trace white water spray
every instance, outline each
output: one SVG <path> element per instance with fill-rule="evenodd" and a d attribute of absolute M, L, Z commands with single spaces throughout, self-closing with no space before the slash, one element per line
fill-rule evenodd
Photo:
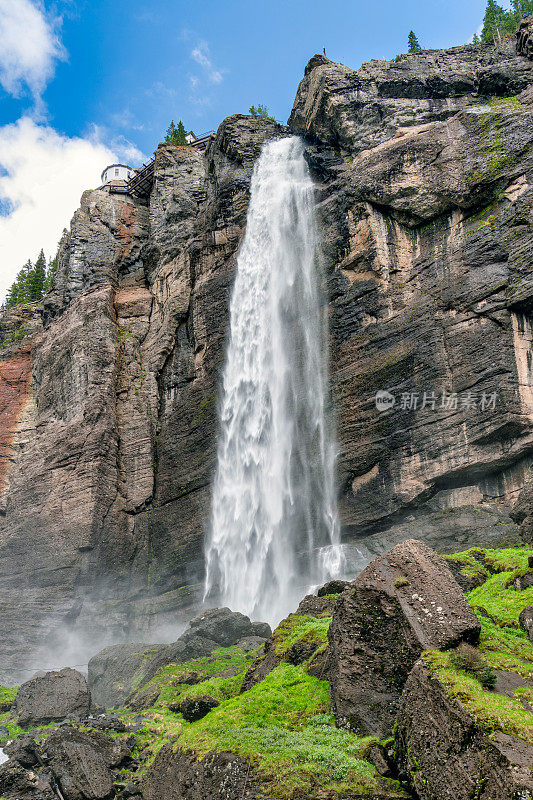
<path fill-rule="evenodd" d="M 326 423 L 327 348 L 326 307 L 320 300 L 320 276 L 314 218 L 314 191 L 299 137 L 291 137 L 265 144 L 253 173 L 246 232 L 239 256 L 230 310 L 230 335 L 223 378 L 217 469 L 213 489 L 211 529 L 206 543 L 206 597 L 256 618 L 274 623 L 293 610 L 307 589 L 339 574 L 342 565 L 334 484 L 335 448 Z"/>

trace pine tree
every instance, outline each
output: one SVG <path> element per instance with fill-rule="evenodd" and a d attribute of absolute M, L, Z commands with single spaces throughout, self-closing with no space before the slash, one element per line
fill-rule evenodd
<path fill-rule="evenodd" d="M 490 42 L 500 39 L 502 35 L 508 28 L 510 23 L 509 16 L 512 12 L 506 12 L 503 7 L 498 4 L 495 0 L 487 0 L 487 5 L 483 22 L 483 27 L 480 39 L 484 42 Z"/>
<path fill-rule="evenodd" d="M 43 296 L 45 291 L 46 271 L 46 259 L 42 248 L 33 268 L 30 272 L 28 289 L 30 302 L 39 301 Z"/>
<path fill-rule="evenodd" d="M 422 49 L 415 33 L 411 30 L 408 36 L 408 53 L 420 53 Z"/>
<path fill-rule="evenodd" d="M 480 39 L 477 33 L 474 33 L 473 39 L 472 40 L 472 44 L 476 45 L 480 44 Z"/>
<path fill-rule="evenodd" d="M 172 120 L 167 130 L 165 138 L 166 143 L 183 146 L 188 144 L 186 137 L 186 130 L 181 120 L 179 122 L 177 126 L 175 125 L 173 120 Z"/>

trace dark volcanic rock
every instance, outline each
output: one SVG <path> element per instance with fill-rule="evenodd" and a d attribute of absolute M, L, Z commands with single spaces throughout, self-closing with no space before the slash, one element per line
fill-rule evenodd
<path fill-rule="evenodd" d="M 521 627 L 525 630 L 528 635 L 531 642 L 533 642 L 533 606 L 528 606 L 522 610 L 519 616 L 519 620 Z"/>
<path fill-rule="evenodd" d="M 533 777 L 531 771 L 533 760 L 533 747 L 518 738 L 498 731 L 487 737 L 459 700 L 448 696 L 445 689 L 436 678 L 430 678 L 427 667 L 420 661 L 414 667 L 405 686 L 400 705 L 396 738 L 396 754 L 399 768 L 407 773 L 420 800 L 470 800 L 475 797 L 485 797 L 491 800 L 506 800 L 529 797 L 533 795 Z"/>
<path fill-rule="evenodd" d="M 267 639 L 272 633 L 270 626 L 265 623 L 252 623 L 246 615 L 231 611 L 227 608 L 215 608 L 203 612 L 189 622 L 192 634 L 213 640 L 221 646 L 230 646 L 236 643 L 240 639 L 247 636 L 260 636 Z"/>
<path fill-rule="evenodd" d="M 480 624 L 443 559 L 422 543 L 409 540 L 397 546 L 387 555 L 374 560 L 337 600 L 328 634 L 330 655 L 329 675 L 332 705 L 338 724 L 346 724 L 361 732 L 383 739 L 390 734 L 396 715 L 401 692 L 412 667 L 425 649 L 446 649 L 465 641 L 475 644 L 480 634 Z"/>
<path fill-rule="evenodd" d="M 516 33 L 516 49 L 517 53 L 533 61 L 533 17 L 527 17 L 529 18 L 522 19 Z"/>
<path fill-rule="evenodd" d="M 182 752 L 173 744 L 163 746 L 142 782 L 142 796 L 144 800 L 215 800 L 265 800 L 272 795 L 268 783 L 263 787 L 253 768 L 245 759 L 230 753 L 210 753 L 199 762 L 192 754 Z M 370 793 L 366 791 L 349 793 L 350 800 L 405 800 L 406 796 L 404 792 L 384 783 L 379 785 Z"/>
<path fill-rule="evenodd" d="M 256 636 L 256 630 L 270 634 L 270 627 L 264 623 L 254 623 L 245 615 L 223 608 L 204 611 L 192 620 L 190 625 L 174 643 L 157 645 L 137 644 L 117 645 L 106 648 L 89 661 L 88 676 L 94 702 L 106 708 L 120 707 L 127 699 L 129 706 L 135 710 L 141 710 L 150 706 L 155 698 L 155 690 L 149 688 L 146 692 L 140 691 L 161 667 L 169 663 L 178 663 L 209 655 L 214 650 L 222 646 L 236 645 L 242 637 Z"/>
<path fill-rule="evenodd" d="M 214 698 L 206 695 L 193 698 L 187 698 L 179 703 L 169 705 L 170 710 L 181 714 L 187 722 L 194 722 L 199 720 L 206 716 L 212 709 L 221 704 Z"/>
<path fill-rule="evenodd" d="M 322 597 L 330 595 L 335 595 L 341 593 L 348 585 L 349 581 L 339 580 L 331 580 L 321 587 L 317 592 L 317 597 Z"/>
<path fill-rule="evenodd" d="M 112 739 L 97 731 L 85 733 L 75 728 L 64 726 L 52 732 L 40 745 L 30 736 L 15 742 L 5 750 L 11 759 L 0 770 L 0 791 L 5 791 L 5 797 L 14 797 L 18 800 L 44 800 L 61 797 L 65 800 L 105 800 L 115 796 L 113 785 L 113 770 L 126 766 L 131 762 L 131 749 L 124 741 Z"/>
<path fill-rule="evenodd" d="M 19 725 L 23 727 L 40 725 L 55 721 L 61 721 L 66 718 L 79 719 L 88 715 L 91 703 L 91 694 L 85 677 L 77 671 L 69 668 L 56 672 L 48 672 L 44 676 L 31 679 L 22 685 L 19 690 L 13 708 L 13 712 Z"/>
<path fill-rule="evenodd" d="M 13 800 L 57 800 L 57 795 L 53 788 L 50 776 L 45 774 L 38 774 L 27 770 L 16 761 L 8 761 L 0 767 L 0 793 L 3 798 L 13 798 Z"/>
<path fill-rule="evenodd" d="M 306 595 L 300 603 L 296 612 L 299 614 L 309 614 L 313 616 L 317 616 L 323 614 L 331 614 L 333 610 L 337 597 L 334 595 L 330 595 L 319 597 L 315 595 Z"/>
<path fill-rule="evenodd" d="M 200 763 L 191 755 L 175 749 L 172 745 L 165 745 L 158 754 L 142 783 L 142 795 L 145 800 L 174 800 L 179 797 L 185 800 L 241 800 L 245 797 L 255 800 L 263 800 L 264 795 L 258 791 L 253 774 L 244 758 L 227 753 L 210 753 Z"/>

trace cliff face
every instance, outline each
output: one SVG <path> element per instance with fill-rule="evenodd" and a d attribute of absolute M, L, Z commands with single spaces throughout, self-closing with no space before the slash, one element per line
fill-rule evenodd
<path fill-rule="evenodd" d="M 316 55 L 307 66 L 288 125 L 307 139 L 307 158 L 317 183 L 317 204 L 330 297 L 332 390 L 340 449 L 339 471 L 341 513 L 346 541 L 375 552 L 413 534 L 452 549 L 467 537 L 494 535 L 508 519 L 504 511 L 482 500 L 512 500 L 523 485 L 533 449 L 531 357 L 533 130 L 533 64 L 507 47 L 480 46 L 428 52 L 391 62 L 370 62 L 356 72 Z M 43 647 L 53 657 L 66 642 L 81 653 L 80 630 L 96 651 L 109 640 L 136 638 L 187 615 L 201 597 L 203 539 L 215 453 L 217 388 L 227 330 L 229 293 L 246 218 L 251 172 L 263 141 L 287 131 L 273 122 L 237 115 L 224 121 L 205 155 L 189 148 L 158 147 L 153 188 L 148 202 L 99 190 L 86 192 L 62 246 L 54 290 L 41 307 L 7 312 L 0 323 L 0 634 L 4 646 L 1 679 L 21 682 L 23 669 L 42 664 L 42 655 L 27 658 L 28 651 Z M 380 412 L 373 401 L 377 390 L 388 390 L 397 400 L 393 408 Z M 441 408 L 442 394 L 457 395 L 457 408 Z M 443 516 L 442 510 L 459 507 L 458 516 Z M 480 522 L 474 504 L 486 512 Z"/>

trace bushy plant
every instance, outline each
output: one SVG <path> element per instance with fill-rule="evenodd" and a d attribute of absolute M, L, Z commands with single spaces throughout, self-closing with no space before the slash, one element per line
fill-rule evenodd
<path fill-rule="evenodd" d="M 268 113 L 268 108 L 264 105 L 258 103 L 258 106 L 252 105 L 249 110 L 249 113 L 253 116 L 271 120 L 271 121 L 275 121 L 275 118 Z"/>
<path fill-rule="evenodd" d="M 450 655 L 450 660 L 452 665 L 455 669 L 464 671 L 474 676 L 485 688 L 490 689 L 494 688 L 497 678 L 495 671 L 483 658 L 476 648 L 465 643 L 461 643 Z"/>

